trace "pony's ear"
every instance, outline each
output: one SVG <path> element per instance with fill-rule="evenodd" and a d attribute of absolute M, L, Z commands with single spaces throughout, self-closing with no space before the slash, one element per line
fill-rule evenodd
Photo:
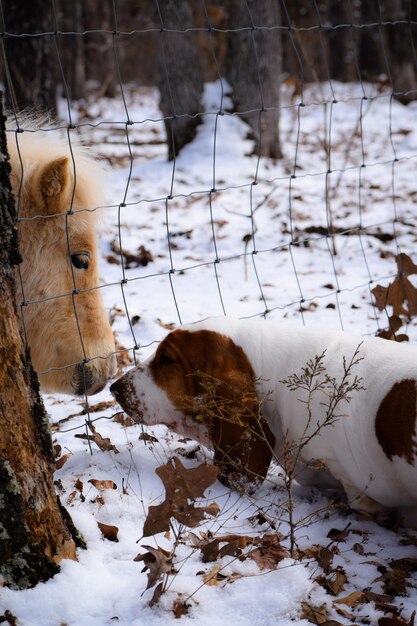
<path fill-rule="evenodd" d="M 68 157 L 59 157 L 46 165 L 40 172 L 38 184 L 38 190 L 42 203 L 46 208 L 49 213 L 60 213 L 68 210 L 69 206 L 70 194 L 72 186 L 72 178 L 70 174 L 69 161 Z"/>
<path fill-rule="evenodd" d="M 211 436 L 214 449 L 214 462 L 219 468 L 219 480 L 229 486 L 253 492 L 266 476 L 273 454 L 275 443 L 275 438 L 261 412 L 260 402 L 256 396 L 253 382 L 251 381 L 252 390 L 246 389 L 242 392 L 230 394 L 229 389 L 224 396 L 217 390 L 217 398 L 218 410 L 211 423 Z"/>

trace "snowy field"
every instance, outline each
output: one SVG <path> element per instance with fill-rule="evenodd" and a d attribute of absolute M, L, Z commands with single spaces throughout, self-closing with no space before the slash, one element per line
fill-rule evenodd
<path fill-rule="evenodd" d="M 168 162 L 156 90 L 125 88 L 129 125 L 122 98 L 87 102 L 71 112 L 82 140 L 104 158 L 108 166 L 108 198 L 100 234 L 102 292 L 116 335 L 124 367 L 147 356 L 172 327 L 214 315 L 254 317 L 264 314 L 306 325 L 323 325 L 371 335 L 387 326 L 387 311 L 377 311 L 370 289 L 392 282 L 397 272 L 395 257 L 402 251 L 415 261 L 416 225 L 417 103 L 404 107 L 377 86 L 332 84 L 307 88 L 303 107 L 286 86 L 280 125 L 284 160 L 276 162 L 256 158 L 248 129 L 237 116 L 229 114 L 230 102 L 217 83 L 206 86 L 204 114 L 194 142 L 184 149 L 174 164 Z M 279 467 L 271 467 L 267 480 L 254 496 L 239 495 L 214 481 L 195 505 L 218 507 L 220 512 L 190 530 L 173 520 L 170 532 L 142 537 L 149 506 L 165 500 L 164 486 L 154 471 L 175 454 L 188 469 L 210 460 L 210 452 L 191 441 L 180 440 L 165 427 L 146 428 L 130 423 L 106 389 L 85 405 L 81 400 L 52 394 L 44 397 L 61 459 L 56 475 L 56 489 L 89 547 L 78 552 L 78 562 L 66 561 L 57 577 L 28 591 L 0 590 L 0 615 L 9 609 L 19 626 L 158 626 L 179 618 L 203 626 L 282 626 L 293 623 L 376 624 L 383 626 L 411 625 L 417 602 L 417 532 L 385 529 L 349 511 L 343 501 L 317 491 L 294 486 L 297 552 L 290 559 L 287 500 Z M 134 557 L 149 552 L 149 548 L 166 550 L 157 552 L 156 584 L 147 590 L 148 573 Z M 100 435 L 109 439 L 113 449 L 104 450 L 78 436 L 85 433 L 88 413 Z M 163 592 L 153 607 L 148 606 L 160 580 Z M 399 331 L 417 337 L 414 321 Z M 225 538 L 216 548 L 206 546 L 217 537 Z M 330 223 L 334 237 L 325 236 Z M 114 526 L 111 542 L 107 526 Z"/>

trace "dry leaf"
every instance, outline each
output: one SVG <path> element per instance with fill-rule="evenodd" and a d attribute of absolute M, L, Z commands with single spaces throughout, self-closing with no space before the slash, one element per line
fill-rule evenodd
<path fill-rule="evenodd" d="M 394 597 L 407 595 L 407 586 L 408 578 L 412 572 L 417 571 L 417 558 L 401 558 L 403 559 L 392 560 L 389 564 L 390 570 L 386 571 L 373 582 L 381 582 L 385 593 L 389 596 Z"/>
<path fill-rule="evenodd" d="M 103 480 L 89 479 L 88 482 L 94 486 L 98 491 L 102 491 L 108 489 L 117 489 L 117 486 L 115 482 L 111 480 Z"/>
<path fill-rule="evenodd" d="M 161 548 L 155 548 L 151 546 L 145 545 L 142 547 L 149 551 L 144 554 L 139 554 L 135 557 L 134 561 L 138 562 L 143 561 L 144 563 L 144 567 L 142 571 L 149 569 L 148 575 L 148 583 L 146 589 L 148 589 L 156 584 L 161 579 L 164 574 L 170 574 L 175 573 L 172 566 L 172 554 Z"/>
<path fill-rule="evenodd" d="M 66 462 L 70 457 L 71 455 L 67 453 L 67 454 L 62 455 L 55 463 L 56 470 L 57 470 L 61 469 Z"/>
<path fill-rule="evenodd" d="M 149 602 L 149 606 L 152 607 L 158 602 L 163 592 L 163 584 L 164 583 L 160 582 L 155 589 L 152 597 L 150 601 Z"/>
<path fill-rule="evenodd" d="M 387 306 L 392 306 L 394 316 L 404 315 L 409 318 L 417 315 L 417 290 L 408 278 L 408 275 L 417 273 L 417 267 L 413 262 L 410 257 L 405 254 L 399 254 L 396 259 L 398 274 L 394 281 L 387 287 L 377 285 L 372 291 L 375 298 L 375 303 L 378 309 L 382 310 Z M 408 310 L 404 305 L 406 301 L 408 304 Z"/>
<path fill-rule="evenodd" d="M 328 532 L 327 537 L 332 540 L 331 541 L 335 542 L 339 542 L 343 541 L 348 537 L 349 533 L 349 531 L 345 529 L 341 530 L 334 528 L 333 528 Z"/>
<path fill-rule="evenodd" d="M 400 616 L 382 617 L 378 620 L 378 626 L 414 626 L 414 620 L 416 612 L 417 611 L 413 611 L 409 621 L 406 620 Z"/>
<path fill-rule="evenodd" d="M 75 488 L 82 493 L 83 491 L 83 483 L 79 478 L 75 481 L 74 486 Z"/>
<path fill-rule="evenodd" d="M 0 623 L 6 623 L 6 621 L 9 626 L 18 626 L 17 617 L 12 614 L 9 610 L 6 610 L 4 614 L 0 617 Z"/>
<path fill-rule="evenodd" d="M 94 434 L 90 435 L 84 433 L 82 434 L 75 434 L 75 437 L 93 442 L 98 446 L 100 450 L 105 451 L 112 451 L 118 453 L 117 449 L 111 442 L 109 438 L 103 438 L 97 431 L 93 424 L 91 422 L 87 422 L 90 431 Z"/>
<path fill-rule="evenodd" d="M 274 534 L 265 534 L 262 538 L 257 548 L 256 548 L 247 555 L 255 561 L 261 571 L 265 569 L 276 569 L 278 563 L 284 559 L 289 557 L 289 553 L 281 546 L 282 535 L 279 533 Z"/>
<path fill-rule="evenodd" d="M 259 542 L 260 538 L 243 535 L 229 534 L 231 535 L 218 536 L 213 539 L 206 536 L 204 539 L 198 539 L 194 534 L 194 538 L 191 538 L 193 544 L 201 549 L 202 557 L 202 562 L 209 562 L 214 561 L 218 558 L 232 553 L 236 556 L 242 553 L 242 550 L 248 546 Z M 225 544 L 221 549 L 220 544 Z"/>
<path fill-rule="evenodd" d="M 173 608 L 173 612 L 176 619 L 178 619 L 185 615 L 189 612 L 190 605 L 178 598 L 174 601 Z"/>
<path fill-rule="evenodd" d="M 354 607 L 368 601 L 366 596 L 363 592 L 357 591 L 353 592 L 347 596 L 335 599 L 332 603 L 343 604 L 350 607 Z"/>
<path fill-rule="evenodd" d="M 328 576 L 319 576 L 314 580 L 323 587 L 327 591 L 332 595 L 337 596 L 343 591 L 345 583 L 347 582 L 347 577 L 343 569 L 339 567 L 332 570 Z"/>
<path fill-rule="evenodd" d="M 408 573 L 412 572 L 417 571 L 417 558 L 409 557 L 408 558 L 404 558 L 393 560 L 389 562 L 389 566 L 393 569 L 398 569 Z"/>
<path fill-rule="evenodd" d="M 123 256 L 124 261 L 124 265 L 126 269 L 135 268 L 141 266 L 146 266 L 154 260 L 152 253 L 148 250 L 142 245 L 139 246 L 136 253 L 129 252 L 129 251 L 123 248 L 120 248 L 118 241 L 114 240 L 111 245 L 112 251 L 117 255 Z M 117 262 L 118 260 L 116 256 L 112 262 Z"/>
<path fill-rule="evenodd" d="M 334 608 L 337 614 L 347 619 L 351 622 L 355 619 L 354 618 L 353 614 L 340 606 L 336 605 L 334 605 Z"/>
<path fill-rule="evenodd" d="M 223 578 L 219 579 L 217 577 L 222 566 L 218 563 L 216 563 L 203 577 L 203 579 L 204 583 L 210 586 L 218 585 L 220 581 L 224 579 Z"/>
<path fill-rule="evenodd" d="M 313 606 L 303 601 L 301 605 L 302 609 L 301 616 L 300 614 L 301 619 L 305 619 L 314 624 L 319 625 L 326 623 L 328 620 L 328 612 L 327 608 L 325 604 L 318 606 Z"/>
<path fill-rule="evenodd" d="M 124 427 L 130 427 L 135 425 L 137 423 L 129 416 L 128 416 L 122 412 L 119 412 L 114 415 L 113 420 L 115 422 L 120 424 Z"/>
<path fill-rule="evenodd" d="M 400 253 L 396 258 L 396 262 L 398 269 L 399 273 L 407 275 L 417 274 L 417 266 L 413 262 L 411 258 L 405 253 Z"/>
<path fill-rule="evenodd" d="M 74 499 L 77 495 L 77 491 L 73 490 L 68 496 L 67 501 L 67 505 L 70 505 Z"/>
<path fill-rule="evenodd" d="M 156 321 L 161 327 L 168 330 L 172 330 L 176 327 L 175 323 L 165 323 L 159 318 L 157 318 Z"/>
<path fill-rule="evenodd" d="M 147 441 L 151 443 L 157 443 L 158 441 L 158 439 L 152 435 L 149 434 L 145 432 L 142 432 L 139 437 L 139 440 Z"/>
<path fill-rule="evenodd" d="M 316 544 L 302 552 L 302 557 L 310 558 L 314 558 L 323 570 L 325 574 L 329 574 L 331 570 L 332 565 L 334 556 L 334 552 L 327 547 Z"/>
<path fill-rule="evenodd" d="M 402 325 L 402 319 L 397 315 L 391 315 L 388 320 L 388 329 L 377 331 L 376 336 L 384 339 L 396 341 L 398 342 L 409 341 L 409 337 L 405 334 L 396 334 Z"/>
<path fill-rule="evenodd" d="M 217 478 L 218 468 L 212 465 L 202 464 L 197 467 L 186 469 L 179 459 L 173 456 L 165 465 L 159 467 L 155 470 L 165 486 L 166 494 L 165 500 L 161 504 L 149 507 L 143 530 L 144 537 L 167 531 L 170 527 L 170 518 L 174 518 L 180 523 L 190 527 L 195 527 L 204 519 L 206 514 L 216 515 L 220 509 L 212 504 L 207 507 L 195 507 L 189 500 L 193 501 L 197 498 L 203 496 L 205 491 Z"/>
<path fill-rule="evenodd" d="M 119 531 L 118 527 L 112 525 L 108 525 L 101 522 L 97 522 L 97 524 L 104 538 L 110 541 L 117 542 L 118 542 L 118 540 L 117 536 Z"/>
<path fill-rule="evenodd" d="M 123 368 L 133 363 L 133 359 L 130 355 L 130 350 L 126 349 L 118 340 L 115 336 L 115 343 L 117 366 L 118 366 L 117 377 L 121 376 L 123 372 Z"/>

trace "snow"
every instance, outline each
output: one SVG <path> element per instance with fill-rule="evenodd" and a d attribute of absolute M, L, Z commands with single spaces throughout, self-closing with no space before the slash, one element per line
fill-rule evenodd
<path fill-rule="evenodd" d="M 370 335 L 387 326 L 387 314 L 376 311 L 370 291 L 378 282 L 386 286 L 396 275 L 395 255 L 400 251 L 415 257 L 415 160 L 417 156 L 416 103 L 404 107 L 376 86 L 332 83 L 307 87 L 302 105 L 284 90 L 281 128 L 284 159 L 279 163 L 256 158 L 247 128 L 237 115 L 217 113 L 231 106 L 218 83 L 206 86 L 204 114 L 194 142 L 184 149 L 174 164 L 167 161 L 156 90 L 125 87 L 130 125 L 121 99 L 90 101 L 71 113 L 82 139 L 108 161 L 109 190 L 100 235 L 102 291 L 118 340 L 134 360 L 146 358 L 172 326 L 219 314 L 252 317 L 264 314 L 302 324 L 319 324 Z M 169 550 L 174 546 L 174 534 L 142 538 L 142 530 L 149 506 L 164 500 L 164 488 L 154 470 L 176 453 L 188 468 L 210 459 L 211 453 L 200 446 L 190 459 L 183 455 L 197 446 L 180 440 L 164 426 L 148 428 L 116 422 L 119 411 L 107 389 L 89 400 L 88 411 L 102 437 L 109 437 L 118 452 L 104 452 L 74 435 L 85 433 L 85 407 L 82 401 L 65 396 L 47 394 L 44 399 L 51 418 L 54 440 L 70 458 L 56 474 L 57 491 L 89 547 L 78 551 L 78 562 L 63 561 L 60 573 L 48 582 L 26 591 L 0 589 L 0 613 L 10 609 L 21 626 L 102 626 L 106 624 L 158 626 L 174 620 L 173 605 L 178 598 L 189 606 L 183 619 L 199 625 L 280 626 L 302 621 L 302 601 L 314 606 L 327 605 L 330 618 L 343 623 L 376 623 L 383 614 L 371 601 L 352 608 L 338 604 L 351 615 L 336 614 L 333 598 L 314 579 L 323 573 L 314 558 L 284 559 L 275 571 L 260 570 L 254 561 L 225 556 L 219 561 L 224 578 L 215 585 L 204 584 L 203 577 L 215 564 L 203 562 L 186 529 L 173 526 L 182 539 L 175 549 L 174 566 L 177 573 L 168 577 L 166 590 L 155 607 L 148 606 L 154 589 L 146 590 L 147 574 L 133 558 L 148 545 Z M 316 545 L 338 547 L 332 566 L 344 569 L 347 581 L 339 597 L 367 589 L 382 594 L 381 573 L 391 559 L 416 557 L 415 532 L 405 529 L 390 531 L 346 511 L 342 504 L 330 505 L 328 495 L 298 486 L 294 489 L 297 545 L 301 551 Z M 221 512 L 191 532 L 259 536 L 276 530 L 252 519 L 260 509 L 270 517 L 288 549 L 288 522 L 282 505 L 286 498 L 279 467 L 272 467 L 264 485 L 252 496 L 240 495 L 215 482 L 198 504 L 217 502 Z M 154 260 L 146 266 L 123 268 L 111 247 L 120 236 L 123 249 L 135 254 L 141 244 L 152 253 Z M 408 621 L 417 604 L 417 576 L 409 574 L 408 595 L 389 599 Z M 96 522 L 118 526 L 118 543 L 104 539 Z M 118 488 L 99 492 L 88 480 L 112 479 Z M 326 536 L 332 528 L 349 529 L 343 541 L 333 542 Z M 335 232 L 334 242 L 322 233 L 330 218 Z M 416 336 L 416 325 L 411 321 L 406 330 L 412 338 Z M 143 433 L 156 437 L 156 441 L 144 440 Z M 133 158 L 131 169 L 127 134 Z"/>

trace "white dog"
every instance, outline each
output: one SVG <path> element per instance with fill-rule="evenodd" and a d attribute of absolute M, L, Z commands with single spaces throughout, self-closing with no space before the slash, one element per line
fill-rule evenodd
<path fill-rule="evenodd" d="M 113 384 L 111 390 L 126 412 L 139 422 L 146 424 L 167 424 L 180 434 L 193 438 L 215 450 L 214 461 L 220 468 L 220 480 L 232 484 L 243 479 L 253 482 L 265 478 L 272 456 L 281 461 L 285 448 L 297 463 L 296 476 L 299 482 L 327 487 L 343 486 L 351 508 L 373 514 L 393 508 L 401 515 L 403 523 L 417 528 L 417 447 L 416 424 L 417 394 L 417 346 L 374 338 L 362 338 L 322 328 L 301 328 L 273 321 L 240 321 L 228 318 L 217 318 L 183 327 L 172 332 L 162 341 L 154 355 Z"/>

